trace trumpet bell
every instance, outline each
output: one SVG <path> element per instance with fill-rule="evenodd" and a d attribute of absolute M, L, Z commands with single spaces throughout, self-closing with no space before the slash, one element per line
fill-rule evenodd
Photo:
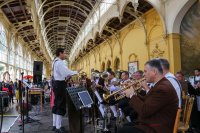
<path fill-rule="evenodd" d="M 103 93 L 103 98 L 106 103 L 110 102 L 109 101 L 108 96 L 110 95 L 104 94 Z"/>

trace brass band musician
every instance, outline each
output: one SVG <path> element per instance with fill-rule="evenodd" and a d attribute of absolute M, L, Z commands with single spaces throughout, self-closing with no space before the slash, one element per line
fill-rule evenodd
<path fill-rule="evenodd" d="M 145 66 L 144 75 L 147 82 L 153 84 L 153 86 L 149 91 L 146 96 L 142 96 L 138 94 L 133 90 L 135 89 L 127 89 L 125 92 L 126 96 L 130 98 L 130 102 L 129 103 L 132 108 L 139 114 L 138 119 L 134 126 L 129 124 L 125 125 L 124 126 L 123 128 L 119 129 L 118 133 L 134 132 L 135 133 L 172 133 L 175 120 L 176 114 L 178 107 L 178 98 L 175 90 L 171 84 L 163 75 L 163 69 L 162 69 L 160 61 L 156 59 L 154 59 L 147 62 L 146 62 Z"/>
<path fill-rule="evenodd" d="M 97 90 L 102 100 L 103 98 L 103 94 L 106 93 L 105 88 L 104 90 L 105 86 L 105 83 L 107 79 L 108 76 L 107 73 L 102 73 L 102 75 L 100 75 L 99 71 L 94 72 L 96 73 L 95 81 L 96 87 L 95 89 Z M 95 110 L 97 117 L 98 115 L 98 110 L 100 111 L 102 117 L 104 117 L 105 113 L 104 115 L 104 111 L 105 107 L 103 102 L 100 103 L 97 99 L 95 99 L 95 103 L 98 107 L 98 109 L 96 109 Z"/>

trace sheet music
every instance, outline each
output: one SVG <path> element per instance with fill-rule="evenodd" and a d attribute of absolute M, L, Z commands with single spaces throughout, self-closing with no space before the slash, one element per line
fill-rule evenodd
<path fill-rule="evenodd" d="M 24 85 L 26 85 L 29 89 L 32 88 L 32 85 L 29 84 L 24 80 L 22 81 Z"/>
<path fill-rule="evenodd" d="M 100 103 L 103 102 L 103 101 L 98 92 L 95 90 L 94 92 L 97 98 Z"/>

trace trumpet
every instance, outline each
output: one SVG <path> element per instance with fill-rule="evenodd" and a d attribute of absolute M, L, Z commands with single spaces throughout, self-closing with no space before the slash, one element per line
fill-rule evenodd
<path fill-rule="evenodd" d="M 136 90 L 136 92 L 142 88 L 142 85 L 141 85 L 144 80 L 145 82 L 145 78 L 141 78 L 143 79 L 133 81 L 129 84 L 121 89 L 112 93 L 113 94 L 106 95 L 108 94 L 103 94 L 103 98 L 105 102 L 106 101 L 108 103 L 110 98 L 113 97 L 114 97 L 115 101 L 119 100 L 125 97 L 125 95 L 121 95 L 120 93 L 121 93 L 133 86 L 135 86 L 133 88 L 135 92 Z"/>

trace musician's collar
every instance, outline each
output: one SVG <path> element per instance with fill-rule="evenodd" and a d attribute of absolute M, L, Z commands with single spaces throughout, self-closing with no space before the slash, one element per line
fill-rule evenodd
<path fill-rule="evenodd" d="M 165 77 L 163 77 L 161 78 L 155 82 L 153 84 L 152 82 L 152 87 L 153 87 L 160 81 Z"/>

